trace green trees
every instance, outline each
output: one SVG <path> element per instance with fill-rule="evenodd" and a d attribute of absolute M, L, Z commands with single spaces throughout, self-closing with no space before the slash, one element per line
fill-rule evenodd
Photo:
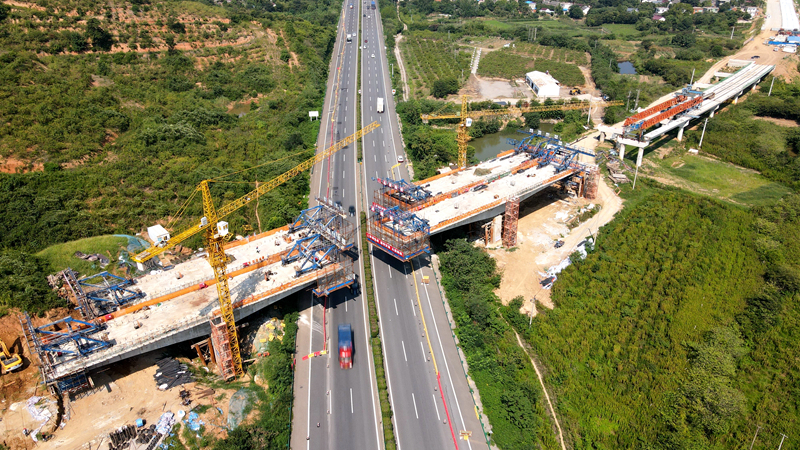
<path fill-rule="evenodd" d="M 541 393 L 535 373 L 528 357 L 518 345 L 513 331 L 498 311 L 500 303 L 493 291 L 499 286 L 500 276 L 496 271 L 495 261 L 484 251 L 475 247 L 463 239 L 450 239 L 445 244 L 445 251 L 439 253 L 441 261 L 442 280 L 457 328 L 456 332 L 470 368 L 469 373 L 478 386 L 485 412 L 492 426 L 492 439 L 497 446 L 505 450 L 528 450 L 534 448 L 555 448 L 554 438 L 541 401 Z"/>
<path fill-rule="evenodd" d="M 453 78 L 446 78 L 444 79 L 439 79 L 434 81 L 431 91 L 431 95 L 437 98 L 443 98 L 449 95 L 457 93 L 459 88 L 459 84 L 457 79 Z"/>
<path fill-rule="evenodd" d="M 569 9 L 568 14 L 570 18 L 578 20 L 583 18 L 584 14 L 582 8 L 578 5 L 572 5 Z"/>
<path fill-rule="evenodd" d="M 86 36 L 91 40 L 93 49 L 104 51 L 110 51 L 114 43 L 113 36 L 107 31 L 100 27 L 100 23 L 96 18 L 92 18 L 87 21 L 86 30 Z"/>
<path fill-rule="evenodd" d="M 66 302 L 57 296 L 47 283 L 47 279 L 50 269 L 44 260 L 28 253 L 14 250 L 2 249 L 0 253 L 0 317 L 6 314 L 9 308 L 15 308 L 35 314 L 42 314 L 51 308 L 59 306 L 66 306 Z"/>

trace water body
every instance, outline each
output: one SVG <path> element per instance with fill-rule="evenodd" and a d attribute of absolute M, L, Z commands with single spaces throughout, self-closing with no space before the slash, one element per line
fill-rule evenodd
<path fill-rule="evenodd" d="M 507 138 L 520 140 L 526 137 L 526 134 L 518 133 L 516 128 L 506 128 L 497 133 L 491 134 L 469 141 L 469 145 L 475 148 L 475 157 L 481 161 L 486 161 L 495 157 L 502 152 L 512 149 L 512 146 L 507 143 Z M 545 132 L 553 133 L 554 124 L 550 123 L 541 123 L 539 129 Z"/>
<path fill-rule="evenodd" d="M 620 62 L 618 63 L 619 73 L 622 74 L 636 74 L 636 72 L 635 68 L 632 63 L 628 61 L 623 61 L 625 62 Z"/>

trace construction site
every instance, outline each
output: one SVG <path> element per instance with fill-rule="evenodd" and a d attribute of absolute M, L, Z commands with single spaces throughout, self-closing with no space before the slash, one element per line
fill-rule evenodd
<path fill-rule="evenodd" d="M 406 261 L 430 250 L 430 236 L 460 226 L 481 222 L 493 224 L 485 230 L 487 242 L 494 242 L 502 238 L 504 247 L 515 246 L 520 202 L 537 193 L 554 186 L 565 192 L 590 199 L 596 197 L 598 169 L 596 165 L 581 159 L 594 160 L 595 155 L 586 149 L 561 142 L 559 136 L 534 130 L 521 131 L 520 140 L 510 140 L 509 144 L 513 149 L 502 153 L 490 160 L 468 168 L 458 168 L 416 183 L 399 180 L 376 179 L 382 187 L 373 194 L 367 236 L 370 242 L 400 260 Z"/>

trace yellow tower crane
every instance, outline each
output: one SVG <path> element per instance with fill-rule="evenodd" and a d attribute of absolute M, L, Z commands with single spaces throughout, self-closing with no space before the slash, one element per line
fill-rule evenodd
<path fill-rule="evenodd" d="M 241 197 L 228 203 L 217 209 L 212 200 L 209 185 L 214 180 L 203 180 L 197 187 L 194 194 L 201 192 L 204 216 L 197 222 L 176 234 L 156 243 L 151 247 L 139 253 L 132 258 L 136 263 L 143 263 L 160 254 L 200 232 L 204 232 L 209 262 L 214 271 L 220 307 L 220 314 L 226 325 L 235 373 L 237 377 L 243 374 L 242 361 L 226 272 L 227 259 L 224 250 L 224 243 L 229 239 L 228 224 L 221 219 L 242 207 L 327 158 L 341 149 L 380 126 L 376 121 L 342 140 L 270 181 L 259 185 L 256 189 Z"/>
<path fill-rule="evenodd" d="M 625 103 L 622 101 L 609 101 L 593 102 L 585 101 L 562 104 L 526 107 L 520 108 L 512 106 L 505 108 L 499 109 L 468 111 L 467 95 L 462 96 L 461 112 L 454 114 L 422 114 L 421 117 L 426 124 L 429 120 L 440 119 L 450 119 L 457 118 L 461 120 L 457 127 L 457 133 L 456 140 L 458 143 L 458 166 L 461 168 L 466 168 L 467 162 L 467 144 L 470 139 L 468 129 L 471 125 L 472 120 L 480 117 L 504 115 L 516 115 L 524 113 L 564 110 L 570 110 L 589 109 L 592 107 L 599 107 L 618 106 Z"/>

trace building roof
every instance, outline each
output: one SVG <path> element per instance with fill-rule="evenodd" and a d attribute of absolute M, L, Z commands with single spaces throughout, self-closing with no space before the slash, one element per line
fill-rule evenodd
<path fill-rule="evenodd" d="M 548 73 L 537 71 L 533 71 L 526 74 L 526 78 L 530 79 L 534 83 L 538 86 L 555 85 L 561 84 L 553 77 Z"/>

